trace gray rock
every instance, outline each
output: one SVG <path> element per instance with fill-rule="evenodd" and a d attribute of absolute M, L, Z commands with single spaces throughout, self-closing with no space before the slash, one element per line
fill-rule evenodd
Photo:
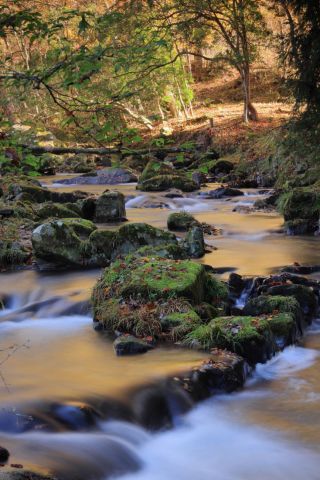
<path fill-rule="evenodd" d="M 184 246 L 189 256 L 195 258 L 200 258 L 204 256 L 205 252 L 205 244 L 204 239 L 203 230 L 200 226 L 196 226 L 191 228 L 187 234 L 184 242 Z"/>
<path fill-rule="evenodd" d="M 96 202 L 95 209 L 94 221 L 98 223 L 105 223 L 115 221 L 123 220 L 126 216 L 125 203 L 125 198 L 123 194 L 119 192 L 113 191 L 109 191 L 111 192 L 106 192 L 98 198 Z"/>

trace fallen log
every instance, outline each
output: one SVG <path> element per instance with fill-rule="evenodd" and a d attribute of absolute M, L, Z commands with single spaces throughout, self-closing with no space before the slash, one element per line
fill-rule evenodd
<path fill-rule="evenodd" d="M 106 155 L 115 154 L 140 155 L 156 153 L 160 153 L 164 154 L 185 152 L 189 150 L 188 149 L 180 147 L 163 148 L 153 149 L 142 149 L 134 150 L 123 148 L 105 148 L 83 147 L 54 147 L 36 146 L 22 145 L 22 148 L 30 152 L 35 155 L 39 155 L 49 153 L 57 155 L 70 154 L 79 154 Z"/>

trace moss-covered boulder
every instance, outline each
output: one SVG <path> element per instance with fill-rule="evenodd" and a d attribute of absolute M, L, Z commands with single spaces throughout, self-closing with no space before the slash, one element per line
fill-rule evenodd
<path fill-rule="evenodd" d="M 191 227 L 200 225 L 200 224 L 192 215 L 187 212 L 183 211 L 179 212 L 178 212 L 170 214 L 167 220 L 167 225 L 169 230 L 176 231 L 182 231 L 187 232 Z"/>
<path fill-rule="evenodd" d="M 299 325 L 302 317 L 302 311 L 300 306 L 296 298 L 289 296 L 282 296 L 278 295 L 274 296 L 268 295 L 262 295 L 255 298 L 250 299 L 244 308 L 243 312 L 245 315 L 254 316 L 265 315 L 279 313 L 291 313 Z"/>
<path fill-rule="evenodd" d="M 80 208 L 74 208 L 74 206 L 50 202 L 45 202 L 47 203 L 42 204 L 36 209 L 36 213 L 37 217 L 41 220 L 51 218 L 80 218 L 80 214 L 81 212 Z"/>
<path fill-rule="evenodd" d="M 285 222 L 285 226 L 287 233 L 293 235 L 313 233 L 319 229 L 320 201 L 320 194 L 317 192 L 309 188 L 297 188 L 283 194 L 278 201 L 278 207 L 281 213 L 283 214 Z"/>
<path fill-rule="evenodd" d="M 113 256 L 115 257 L 119 255 L 126 255 L 134 252 L 142 247 L 161 247 L 166 246 L 169 244 L 177 245 L 178 243 L 176 237 L 172 234 L 143 223 L 124 224 L 118 231 L 114 245 L 114 252 Z"/>
<path fill-rule="evenodd" d="M 197 184 L 186 176 L 181 174 L 174 174 L 172 175 L 160 175 L 153 177 L 150 179 L 138 184 L 137 189 L 144 191 L 148 191 L 152 192 L 157 191 L 165 191 L 174 188 L 178 189 L 184 192 L 193 192 L 199 188 Z"/>
<path fill-rule="evenodd" d="M 32 243 L 35 256 L 37 260 L 44 261 L 57 266 L 67 266 L 82 267 L 87 265 L 88 261 L 85 246 L 90 234 L 97 228 L 91 221 L 74 218 L 65 218 L 65 219 L 49 221 L 41 225 L 34 230 L 32 234 Z"/>
<path fill-rule="evenodd" d="M 318 307 L 318 300 L 312 288 L 306 285 L 291 284 L 290 283 L 286 284 L 280 285 L 275 285 L 268 288 L 267 291 L 268 295 L 277 296 L 294 297 L 299 304 L 304 314 L 310 317 L 314 315 L 317 311 Z"/>
<path fill-rule="evenodd" d="M 144 191 L 165 191 L 169 189 L 174 188 L 187 192 L 198 190 L 198 185 L 184 174 L 175 172 L 171 166 L 155 160 L 150 160 L 146 167 L 139 178 L 137 189 Z"/>
<path fill-rule="evenodd" d="M 123 194 L 119 192 L 115 191 L 107 191 L 96 200 L 95 206 L 94 221 L 98 223 L 106 223 L 114 221 L 120 221 L 124 219 L 126 215 L 125 204 L 125 198 Z"/>
<path fill-rule="evenodd" d="M 161 320 L 175 313 L 189 313 L 193 309 L 192 305 L 196 305 L 204 301 L 211 303 L 221 303 L 227 296 L 226 287 L 220 282 L 206 272 L 204 266 L 190 261 L 177 261 L 158 258 L 135 258 L 131 256 L 113 263 L 110 268 L 106 269 L 94 289 L 92 297 L 95 321 L 99 323 L 110 332 L 118 331 L 139 336 L 151 335 L 158 337 L 167 332 L 167 326 L 162 329 Z"/>
<path fill-rule="evenodd" d="M 242 356 L 251 364 L 262 363 L 267 361 L 276 351 L 280 345 L 277 345 L 277 339 L 281 337 L 281 347 L 285 344 L 291 343 L 294 338 L 296 325 L 294 317 L 290 314 L 284 313 L 272 316 L 249 316 L 219 317 L 214 319 L 206 325 L 201 325 L 187 336 L 185 342 L 190 345 L 206 349 L 217 348 L 226 349 Z"/>

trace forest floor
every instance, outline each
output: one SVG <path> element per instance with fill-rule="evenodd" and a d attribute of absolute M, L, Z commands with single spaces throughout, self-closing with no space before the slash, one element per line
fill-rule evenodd
<path fill-rule="evenodd" d="M 172 138 L 175 144 L 180 144 L 187 141 L 202 142 L 204 136 L 211 138 L 214 145 L 216 139 L 219 144 L 234 145 L 255 134 L 262 134 L 276 128 L 285 123 L 293 116 L 293 102 L 285 96 L 285 90 L 279 78 L 271 71 L 256 71 L 252 77 L 252 98 L 259 117 L 257 122 L 244 123 L 242 118 L 243 106 L 241 83 L 237 77 L 230 73 L 218 78 L 212 78 L 193 84 L 195 96 L 193 102 L 193 114 L 188 120 L 184 117 L 168 119 L 167 126 L 172 132 Z M 144 131 L 143 136 L 143 142 L 149 141 L 161 135 L 163 125 L 160 121 L 152 131 Z"/>

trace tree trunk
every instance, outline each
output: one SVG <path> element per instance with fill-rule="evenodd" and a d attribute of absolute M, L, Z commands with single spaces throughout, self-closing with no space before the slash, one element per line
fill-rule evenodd
<path fill-rule="evenodd" d="M 258 115 L 256 110 L 251 101 L 251 90 L 250 71 L 250 67 L 247 63 L 244 67 L 241 73 L 244 95 L 244 120 L 247 124 L 250 121 L 258 121 Z"/>

